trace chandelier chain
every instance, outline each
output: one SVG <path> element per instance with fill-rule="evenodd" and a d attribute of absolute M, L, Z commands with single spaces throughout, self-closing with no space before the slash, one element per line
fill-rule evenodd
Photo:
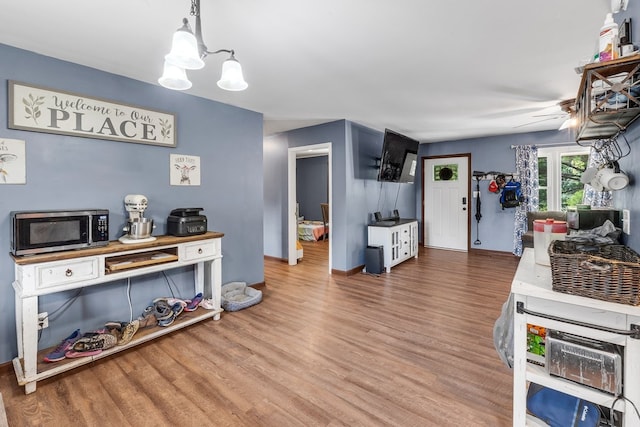
<path fill-rule="evenodd" d="M 191 3 L 190 15 L 193 16 L 198 16 L 199 14 L 198 5 L 196 4 L 196 0 L 192 0 Z"/>

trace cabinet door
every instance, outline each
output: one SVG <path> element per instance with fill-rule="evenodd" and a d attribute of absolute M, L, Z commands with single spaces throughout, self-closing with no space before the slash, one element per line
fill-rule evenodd
<path fill-rule="evenodd" d="M 391 265 L 395 265 L 400 257 L 401 245 L 401 235 L 400 230 L 396 227 L 394 227 L 390 229 L 391 231 Z"/>
<path fill-rule="evenodd" d="M 414 222 L 410 224 L 410 234 L 411 256 L 417 256 L 418 252 L 418 222 Z"/>

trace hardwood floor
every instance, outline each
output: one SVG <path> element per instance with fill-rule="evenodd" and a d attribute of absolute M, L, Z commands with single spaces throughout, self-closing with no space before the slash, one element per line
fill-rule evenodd
<path fill-rule="evenodd" d="M 327 242 L 304 242 L 304 260 L 295 268 L 277 260 L 265 260 L 265 281 L 263 302 L 244 311 L 224 313 L 220 322 L 206 321 L 72 372 L 38 383 L 37 392 L 26 396 L 11 371 L 0 376 L 0 386 L 10 426 L 338 426 L 511 426 L 512 373 L 500 360 L 493 346 L 492 327 L 508 294 L 518 260 L 510 255 L 479 255 L 420 248 L 418 259 L 411 259 L 379 277 L 362 274 L 347 277 L 327 274 Z"/>

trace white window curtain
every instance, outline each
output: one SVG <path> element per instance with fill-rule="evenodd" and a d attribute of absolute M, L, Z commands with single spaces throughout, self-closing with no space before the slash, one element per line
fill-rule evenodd
<path fill-rule="evenodd" d="M 516 172 L 519 178 L 523 199 L 519 206 L 515 208 L 514 236 L 513 245 L 513 253 L 517 256 L 521 256 L 523 251 L 522 242 L 522 236 L 527 230 L 527 212 L 537 211 L 539 203 L 538 192 L 539 187 L 538 174 L 538 152 L 536 147 L 531 145 L 515 146 L 516 168 Z"/>
<path fill-rule="evenodd" d="M 611 207 L 613 204 L 611 191 L 598 191 L 588 184 L 585 183 L 583 195 L 583 204 L 589 205 L 593 207 Z M 597 168 L 606 163 L 606 160 L 601 151 L 603 148 L 605 142 L 599 141 L 592 145 L 590 152 L 588 166 Z"/>

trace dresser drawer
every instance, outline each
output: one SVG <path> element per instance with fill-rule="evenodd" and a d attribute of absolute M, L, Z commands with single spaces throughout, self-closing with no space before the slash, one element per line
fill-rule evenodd
<path fill-rule="evenodd" d="M 186 261 L 195 260 L 212 256 L 216 254 L 216 246 L 214 242 L 203 242 L 185 245 L 184 250 L 184 260 Z"/>
<path fill-rule="evenodd" d="M 94 279 L 99 276 L 98 262 L 98 258 L 89 258 L 87 259 L 75 260 L 41 265 L 36 268 L 36 289 L 43 289 L 76 282 Z"/>

